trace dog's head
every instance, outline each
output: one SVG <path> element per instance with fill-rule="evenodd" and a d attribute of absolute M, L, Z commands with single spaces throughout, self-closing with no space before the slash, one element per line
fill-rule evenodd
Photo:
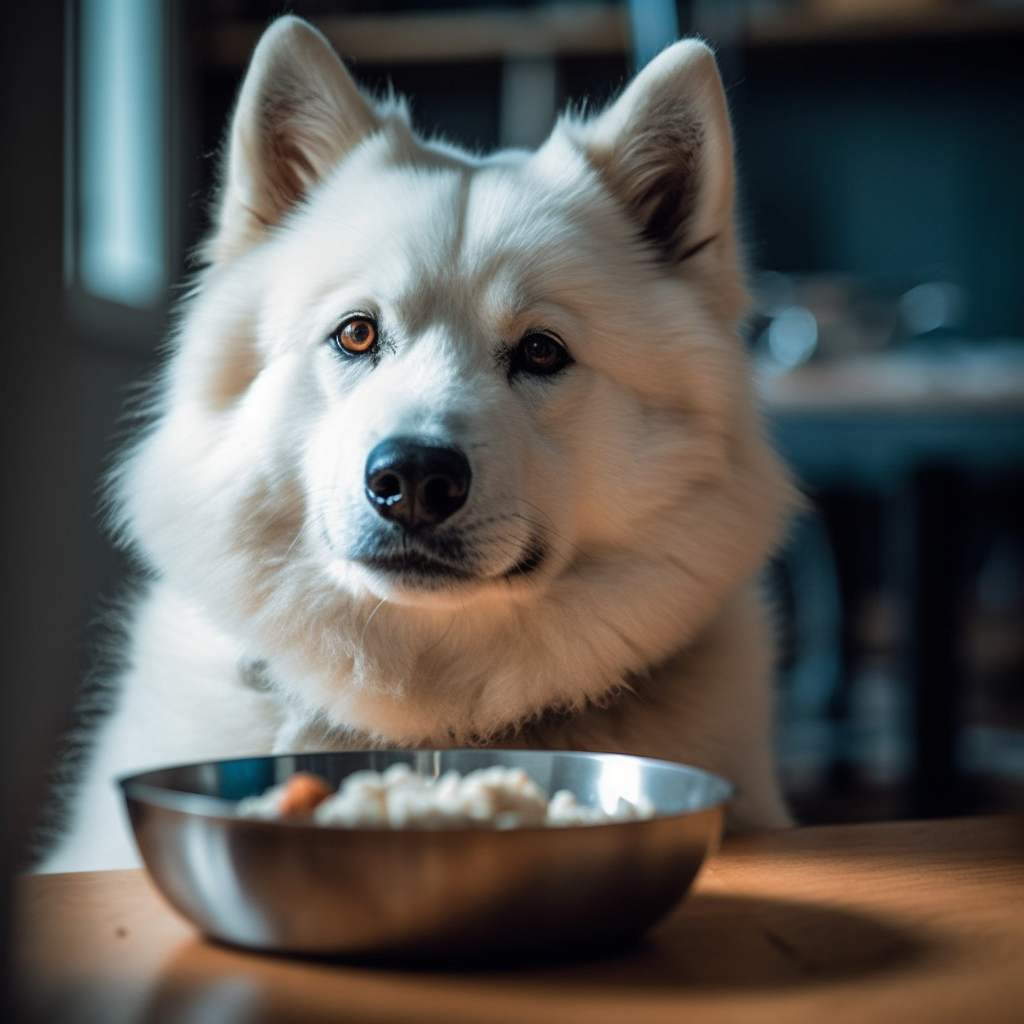
<path fill-rule="evenodd" d="M 745 304 L 732 224 L 733 172 L 728 116 L 713 56 L 700 42 L 681 42 L 657 57 L 607 110 L 591 119 L 565 117 L 541 149 L 479 158 L 413 135 L 401 104 L 368 101 L 318 32 L 295 18 L 272 25 L 257 48 L 233 118 L 217 224 L 206 250 L 210 260 L 185 315 L 156 421 L 119 478 L 124 520 L 151 562 L 331 719 L 404 742 L 492 733 L 554 705 L 571 707 L 593 700 L 694 637 L 727 594 L 749 578 L 776 535 L 789 492 L 750 411 L 744 356 L 734 331 Z"/>

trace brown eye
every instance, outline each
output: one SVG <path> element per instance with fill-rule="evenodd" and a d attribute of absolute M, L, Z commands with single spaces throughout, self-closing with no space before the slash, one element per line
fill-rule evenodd
<path fill-rule="evenodd" d="M 344 322 L 331 336 L 331 341 L 334 347 L 350 355 L 359 355 L 364 354 L 372 350 L 378 341 L 378 329 L 373 320 L 365 317 L 357 317 Z"/>
<path fill-rule="evenodd" d="M 523 372 L 535 375 L 550 375 L 558 372 L 572 361 L 566 349 L 557 339 L 545 333 L 535 332 L 525 336 L 511 353 L 510 369 L 512 373 Z"/>

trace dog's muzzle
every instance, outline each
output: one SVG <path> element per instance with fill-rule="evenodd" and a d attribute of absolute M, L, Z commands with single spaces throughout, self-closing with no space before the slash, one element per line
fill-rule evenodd
<path fill-rule="evenodd" d="M 457 447 L 428 444 L 421 438 L 397 436 L 385 439 L 372 449 L 367 459 L 365 470 L 365 495 L 375 511 L 386 520 L 395 522 L 409 533 L 444 522 L 464 505 L 469 494 L 471 471 L 467 458 Z"/>

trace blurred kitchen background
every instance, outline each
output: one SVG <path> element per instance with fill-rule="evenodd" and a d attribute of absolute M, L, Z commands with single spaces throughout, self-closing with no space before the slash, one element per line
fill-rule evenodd
<path fill-rule="evenodd" d="M 327 34 L 364 84 L 408 94 L 417 125 L 478 149 L 540 142 L 564 104 L 607 100 L 637 67 L 678 35 L 698 33 L 716 46 L 733 113 L 741 181 L 740 212 L 752 270 L 756 311 L 748 333 L 772 430 L 805 486 L 810 505 L 769 574 L 783 638 L 778 710 L 778 745 L 783 778 L 798 815 L 808 823 L 1024 808 L 1024 9 L 1014 0 L 551 0 L 71 0 L 16 6 L 3 44 L 5 306 L 11 316 L 4 404 L 10 470 L 11 682 L 4 689 L 6 779 L 24 754 L 51 751 L 76 679 L 92 665 L 97 623 L 118 598 L 126 569 L 97 526 L 96 484 L 121 433 L 120 412 L 132 386 L 153 367 L 192 247 L 205 229 L 220 139 L 250 51 L 269 19 L 286 9 L 308 17 Z M 33 778 L 20 797 L 28 805 L 39 795 Z"/>

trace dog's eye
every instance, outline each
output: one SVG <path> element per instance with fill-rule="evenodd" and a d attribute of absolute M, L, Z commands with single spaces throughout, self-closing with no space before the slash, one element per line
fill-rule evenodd
<path fill-rule="evenodd" d="M 378 328 L 372 319 L 360 316 L 351 318 L 343 322 L 331 335 L 329 340 L 335 349 L 347 355 L 360 355 L 370 352 L 376 346 L 378 339 Z"/>
<path fill-rule="evenodd" d="M 523 338 L 511 353 L 510 366 L 510 373 L 524 372 L 536 375 L 550 375 L 556 373 L 573 361 L 563 344 L 551 335 L 534 331 Z"/>

